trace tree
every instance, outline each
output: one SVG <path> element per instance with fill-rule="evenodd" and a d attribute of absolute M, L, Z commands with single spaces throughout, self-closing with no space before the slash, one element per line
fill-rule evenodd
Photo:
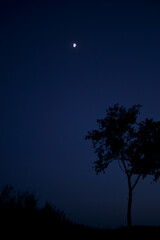
<path fill-rule="evenodd" d="M 12 185 L 8 185 L 8 184 L 4 186 L 0 194 L 0 209 L 1 211 L 4 210 L 4 209 L 10 211 L 8 210 L 13 210 L 15 207 L 16 199 L 14 186 Z"/>
<path fill-rule="evenodd" d="M 48 217 L 48 220 L 56 225 L 63 223 L 66 221 L 65 214 L 64 212 L 57 209 L 57 208 L 47 201 L 41 211 L 42 212 L 44 217 L 46 217 L 46 220 Z"/>
<path fill-rule="evenodd" d="M 127 109 L 119 104 L 115 104 L 113 107 L 109 107 L 106 111 L 106 117 L 103 119 L 98 119 L 97 122 L 99 127 L 98 130 L 89 131 L 85 139 L 92 139 L 93 147 L 98 158 L 94 163 L 94 167 L 97 174 L 105 171 L 110 163 L 115 160 L 118 161 L 120 167 L 122 171 L 126 174 L 127 178 L 128 186 L 128 202 L 127 217 L 127 221 L 129 228 L 132 224 L 131 213 L 133 191 L 141 178 L 145 178 L 149 174 L 154 176 L 154 180 L 156 181 L 160 175 L 160 122 L 156 122 L 151 119 L 145 119 L 145 121 L 137 122 L 137 118 L 140 112 L 140 105 L 135 105 Z"/>

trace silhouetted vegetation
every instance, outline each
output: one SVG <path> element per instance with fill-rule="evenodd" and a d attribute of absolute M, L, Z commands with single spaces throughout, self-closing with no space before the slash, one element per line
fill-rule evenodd
<path fill-rule="evenodd" d="M 35 239 L 39 238 L 50 239 L 58 239 L 62 237 L 70 237 L 71 239 L 89 237 L 89 238 L 94 237 L 101 239 L 105 237 L 109 237 L 132 236 L 137 236 L 137 234 L 143 234 L 143 236 L 150 234 L 158 234 L 160 231 L 160 227 L 148 226 L 150 227 L 142 226 L 129 228 L 122 228 L 110 230 L 92 228 L 84 225 L 77 224 L 73 224 L 71 221 L 67 220 L 64 212 L 59 210 L 50 203 L 46 202 L 42 208 L 37 207 L 37 200 L 33 192 L 28 191 L 21 193 L 17 193 L 12 185 L 5 185 L 0 194 L 0 230 L 2 238 L 30 239 L 34 237 Z"/>
<path fill-rule="evenodd" d="M 51 204 L 47 202 L 45 204 L 42 208 L 38 208 L 37 205 L 38 200 L 36 198 L 33 192 L 26 191 L 21 193 L 17 193 L 15 189 L 12 185 L 7 185 L 3 187 L 3 188 L 0 194 L 0 207 L 1 231 L 5 231 L 5 234 L 9 233 L 9 234 L 14 232 L 19 233 L 23 231 L 26 235 L 31 232 L 39 235 L 39 233 L 43 234 L 47 234 L 53 231 L 57 232 L 61 227 L 65 228 L 65 224 L 66 225 L 72 224 L 66 219 L 64 212 L 59 210 Z"/>
<path fill-rule="evenodd" d="M 91 228 L 87 226 L 75 224 L 68 220 L 64 212 L 58 209 L 50 203 L 46 201 L 43 207 L 39 208 L 38 205 L 38 200 L 33 192 L 27 191 L 21 193 L 16 191 L 13 185 L 5 185 L 0 193 L 0 228 L 1 234 L 7 238 L 7 236 L 24 238 L 43 237 L 46 239 L 53 238 L 59 238 L 65 236 L 76 237 L 96 237 L 100 238 L 106 236 L 106 237 L 123 236 L 136 236 L 140 233 L 147 236 L 150 234 L 158 234 L 160 231 L 160 227 L 146 226 L 137 226 L 131 227 L 131 216 L 132 194 L 139 180 L 144 178 L 149 175 L 152 175 L 155 182 L 159 179 L 160 173 L 160 122 L 156 122 L 151 119 L 145 119 L 145 121 L 137 122 L 137 117 L 139 113 L 140 105 L 135 105 L 127 110 L 126 108 L 121 107 L 117 104 L 107 110 L 107 116 L 103 119 L 97 121 L 99 125 L 99 129 L 88 133 L 85 139 L 91 139 L 93 143 L 93 146 L 98 157 L 94 167 L 97 174 L 104 171 L 113 160 L 117 160 L 120 167 L 127 176 L 129 193 L 127 218 L 129 228 L 121 228 L 113 230 L 97 229 Z"/>
<path fill-rule="evenodd" d="M 105 170 L 112 161 L 117 160 L 122 171 L 126 174 L 128 183 L 128 203 L 127 220 L 129 228 L 132 224 L 131 217 L 131 210 L 133 190 L 134 190 L 139 180 L 144 178 L 148 175 L 153 175 L 153 180 L 157 181 L 160 175 L 160 121 L 156 122 L 152 119 L 146 119 L 138 123 L 137 118 L 140 111 L 140 105 L 135 105 L 132 107 L 127 109 L 119 104 L 115 104 L 114 106 L 107 109 L 106 113 L 106 117 L 97 121 L 99 127 L 98 130 L 89 131 L 85 139 L 91 139 L 98 159 L 95 163 L 95 170 L 97 174 L 101 172 L 105 172 Z"/>

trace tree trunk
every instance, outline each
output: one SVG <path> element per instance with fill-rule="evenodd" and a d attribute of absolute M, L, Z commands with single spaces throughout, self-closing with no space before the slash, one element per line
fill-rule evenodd
<path fill-rule="evenodd" d="M 128 227 L 131 227 L 132 225 L 131 209 L 132 205 L 132 190 L 130 178 L 128 180 L 129 193 L 128 202 L 127 219 Z"/>

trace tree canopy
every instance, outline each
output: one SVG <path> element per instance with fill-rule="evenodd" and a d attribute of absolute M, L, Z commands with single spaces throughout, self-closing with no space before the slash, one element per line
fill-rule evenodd
<path fill-rule="evenodd" d="M 152 175 L 154 180 L 157 181 L 160 175 L 160 121 L 156 121 L 147 118 L 143 121 L 138 121 L 138 116 L 140 112 L 141 105 L 135 105 L 127 109 L 123 106 L 118 105 L 120 104 L 116 104 L 112 107 L 109 107 L 106 111 L 106 115 L 104 119 L 97 119 L 98 129 L 94 130 L 88 132 L 86 139 L 92 140 L 94 150 L 97 156 L 97 160 L 94 162 L 94 166 L 96 173 L 104 172 L 112 161 L 118 161 L 120 168 L 124 171 L 127 176 L 129 192 L 128 205 L 128 225 L 131 225 L 131 213 L 132 193 L 136 185 L 141 177 L 144 178 L 148 175 Z M 134 175 L 138 176 L 133 180 L 132 176 Z"/>
<path fill-rule="evenodd" d="M 95 170 L 97 174 L 105 171 L 105 170 L 111 162 L 116 160 L 119 161 L 121 160 L 123 169 L 131 174 L 140 174 L 144 177 L 148 174 L 153 174 L 156 180 L 160 175 L 160 121 L 156 122 L 152 119 L 146 119 L 138 123 L 137 118 L 140 112 L 141 105 L 135 105 L 127 109 L 119 104 L 115 104 L 113 107 L 109 107 L 106 111 L 106 117 L 103 119 L 98 119 L 97 121 L 99 129 L 97 130 L 89 131 L 85 139 L 91 139 L 95 150 L 95 152 L 98 158 L 95 162 Z"/>

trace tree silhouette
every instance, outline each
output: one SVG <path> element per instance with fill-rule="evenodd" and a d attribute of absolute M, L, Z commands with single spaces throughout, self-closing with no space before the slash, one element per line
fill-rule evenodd
<path fill-rule="evenodd" d="M 69 226 L 70 221 L 66 219 L 64 211 L 61 211 L 54 206 L 54 208 L 51 203 L 46 202 L 44 207 L 40 208 L 37 205 L 38 200 L 33 192 L 27 191 L 21 193 L 16 191 L 13 185 L 9 185 L 5 185 L 0 193 L 0 215 L 1 225 L 0 230 L 1 230 L 1 235 L 5 236 L 6 233 L 16 234 L 16 238 L 17 236 L 18 232 L 21 236 L 22 232 L 29 235 L 34 233 L 36 237 L 44 234 L 46 239 L 46 234 L 49 236 L 54 233 L 55 234 Z M 4 235 L 2 234 L 3 229 Z"/>
<path fill-rule="evenodd" d="M 132 199 L 133 191 L 141 178 L 145 178 L 149 174 L 154 176 L 154 180 L 156 181 L 160 175 L 160 122 L 156 122 L 151 119 L 145 119 L 145 121 L 137 122 L 137 118 L 140 111 L 140 105 L 135 105 L 127 109 L 119 104 L 115 104 L 114 106 L 107 109 L 105 118 L 97 121 L 99 128 L 98 130 L 89 131 L 85 139 L 92 139 L 93 147 L 98 158 L 94 163 L 94 167 L 97 174 L 101 172 L 105 172 L 105 170 L 112 161 L 117 160 L 122 171 L 126 174 L 127 178 L 128 186 L 128 201 L 127 218 L 127 222 L 129 227 L 132 225 L 131 214 Z"/>

